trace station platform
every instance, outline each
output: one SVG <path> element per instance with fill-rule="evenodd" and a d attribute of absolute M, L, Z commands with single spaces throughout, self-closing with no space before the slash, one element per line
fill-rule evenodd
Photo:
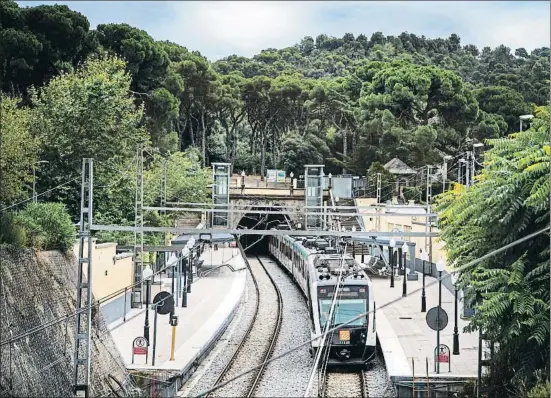
<path fill-rule="evenodd" d="M 109 329 L 128 370 L 145 374 L 158 375 L 160 371 L 168 371 L 171 379 L 179 378 L 179 385 L 185 381 L 227 327 L 238 307 L 246 285 L 246 264 L 238 248 L 220 247 L 216 251 L 213 247 L 206 249 L 201 256 L 204 265 L 198 269 L 199 275 L 194 275 L 191 291 L 187 296 L 187 307 L 181 307 L 181 297 L 177 300 L 178 305 L 175 309 L 175 315 L 179 317 L 176 332 L 174 361 L 170 360 L 172 336 L 172 328 L 169 323 L 169 315 L 158 315 L 155 357 L 155 366 L 152 366 L 155 312 L 152 307 L 149 312 L 150 340 L 147 364 L 145 355 L 135 355 L 132 363 L 132 345 L 135 338 L 144 335 L 145 306 L 141 309 L 132 309 L 126 315 L 126 322 L 120 319 L 109 324 Z M 172 281 L 170 277 L 161 277 L 160 290 L 170 292 Z M 218 267 L 222 264 L 230 264 L 234 271 L 228 267 Z"/>
<path fill-rule="evenodd" d="M 402 298 L 403 276 L 395 278 L 394 288 L 390 288 L 390 278 L 372 278 L 376 308 L 376 326 L 378 337 L 385 361 L 389 377 L 393 382 L 408 381 L 420 378 L 427 377 L 427 358 L 429 379 L 465 380 L 476 378 L 478 369 L 478 333 L 463 333 L 463 329 L 469 322 L 460 318 L 462 307 L 462 301 L 458 302 L 458 326 L 460 355 L 453 355 L 454 305 L 455 297 L 446 287 L 442 285 L 442 306 L 448 317 L 448 324 L 440 333 L 440 343 L 448 346 L 450 350 L 449 363 L 440 363 L 440 373 L 436 375 L 434 352 L 436 347 L 437 333 L 428 326 L 426 320 L 427 313 L 421 313 L 421 299 L 422 275 L 420 273 L 417 281 L 407 281 L 407 296 Z M 432 308 L 438 306 L 438 282 L 428 286 L 437 279 L 430 277 L 426 277 L 426 306 L 427 312 Z M 401 298 L 394 303 L 382 308 L 381 307 L 397 298 Z"/>

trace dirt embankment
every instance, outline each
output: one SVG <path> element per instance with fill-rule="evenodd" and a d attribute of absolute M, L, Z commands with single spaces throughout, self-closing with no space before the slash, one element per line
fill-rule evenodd
<path fill-rule="evenodd" d="M 76 302 L 77 260 L 72 254 L 65 255 L 58 252 L 38 252 L 28 249 L 15 249 L 0 244 L 0 341 L 7 341 L 12 337 L 19 336 L 36 327 L 75 312 Z M 34 397 L 41 396 L 73 396 L 73 355 L 75 336 L 75 317 L 71 317 L 67 322 L 62 322 L 18 340 L 12 344 L 2 345 L 0 352 L 0 396 Z M 92 339 L 91 396 L 136 396 L 135 384 L 128 375 L 123 362 L 102 318 L 97 311 L 93 311 L 92 324 Z"/>

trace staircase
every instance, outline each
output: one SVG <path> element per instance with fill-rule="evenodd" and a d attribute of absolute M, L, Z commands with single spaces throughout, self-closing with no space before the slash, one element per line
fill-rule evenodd
<path fill-rule="evenodd" d="M 344 226 L 347 231 L 351 231 L 354 226 L 357 232 L 362 230 L 361 224 L 359 218 L 361 216 L 341 216 L 340 222 L 341 230 Z M 355 203 L 353 198 L 341 198 L 338 203 L 336 207 L 336 213 L 353 213 L 358 212 L 356 208 Z M 340 206 L 345 207 L 354 207 L 354 209 L 339 209 Z"/>

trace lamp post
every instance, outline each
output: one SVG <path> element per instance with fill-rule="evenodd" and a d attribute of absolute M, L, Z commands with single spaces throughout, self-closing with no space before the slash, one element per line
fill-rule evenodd
<path fill-rule="evenodd" d="M 182 290 L 182 307 L 187 307 L 187 283 L 188 285 L 187 276 L 187 269 L 186 271 L 188 259 L 186 258 L 188 257 L 190 253 L 188 248 L 187 246 L 182 249 L 181 254 L 182 252 L 182 267 L 183 281 L 184 279 Z"/>
<path fill-rule="evenodd" d="M 293 196 L 294 186 L 293 182 L 294 178 L 294 173 L 292 172 L 291 171 L 290 176 L 291 181 L 290 192 L 291 196 Z"/>
<path fill-rule="evenodd" d="M 32 193 L 33 198 L 33 202 L 35 203 L 37 202 L 36 189 L 36 165 L 44 164 L 50 162 L 46 161 L 42 160 L 43 161 L 39 161 L 34 164 L 33 165 L 33 195 Z"/>
<path fill-rule="evenodd" d="M 454 321 L 453 344 L 453 355 L 458 355 L 460 354 L 459 349 L 459 345 L 458 322 L 458 287 L 457 282 L 458 281 L 454 280 L 454 289 L 455 297 L 454 308 L 455 312 L 454 317 Z"/>
<path fill-rule="evenodd" d="M 425 250 L 421 254 L 422 266 L 423 276 L 422 281 L 422 285 L 421 306 L 421 312 L 426 312 L 426 304 L 425 285 L 425 278 L 426 272 L 425 270 L 426 262 L 429 259 L 427 254 Z"/>
<path fill-rule="evenodd" d="M 189 264 L 189 280 L 186 284 L 187 286 L 187 293 L 191 293 L 191 285 L 193 282 L 193 250 L 192 252 L 195 243 L 195 239 L 192 237 L 188 240 L 187 245 L 188 250 L 189 249 L 190 253 L 188 262 Z"/>
<path fill-rule="evenodd" d="M 171 277 L 171 293 L 174 297 L 175 293 L 175 288 L 174 284 L 175 284 L 174 278 L 175 274 L 175 268 L 178 262 L 178 261 L 177 257 L 176 257 L 173 252 L 167 262 L 167 266 L 171 267 L 172 268 Z"/>
<path fill-rule="evenodd" d="M 147 266 L 142 272 L 142 278 L 146 283 L 146 310 L 144 326 L 144 337 L 147 342 L 148 347 L 149 345 L 149 328 L 150 330 L 149 321 L 149 312 L 150 290 L 150 280 L 153 274 L 153 271 L 148 264 Z"/>
<path fill-rule="evenodd" d="M 243 194 L 245 186 L 245 178 L 246 174 L 244 170 L 243 170 L 241 174 L 241 186 L 242 194 Z"/>
<path fill-rule="evenodd" d="M 402 297 L 406 297 L 407 295 L 407 273 L 406 269 L 407 269 L 406 263 L 406 259 L 408 247 L 406 243 L 404 243 L 402 247 L 403 259 L 403 267 L 404 271 L 403 276 L 403 288 Z"/>
<path fill-rule="evenodd" d="M 389 244 L 389 258 L 391 265 L 391 272 L 390 287 L 393 288 L 394 288 L 394 263 L 393 250 L 396 244 L 396 242 L 393 237 L 390 241 Z"/>
<path fill-rule="evenodd" d="M 332 186 L 332 173 L 330 173 L 328 174 L 329 180 L 328 185 L 328 189 L 331 190 Z"/>
<path fill-rule="evenodd" d="M 446 190 L 447 169 L 447 162 L 452 159 L 452 156 L 448 155 L 446 155 L 445 157 L 444 155 L 444 160 L 442 176 L 443 180 L 443 192 L 447 191 Z"/>
<path fill-rule="evenodd" d="M 525 121 L 530 120 L 534 118 L 534 115 L 530 114 L 526 115 L 523 115 L 519 116 L 520 124 L 520 132 L 524 131 L 523 130 L 523 121 Z"/>
<path fill-rule="evenodd" d="M 437 330 L 437 355 L 439 355 L 440 341 L 440 313 L 441 309 L 442 287 L 442 281 L 441 277 L 444 270 L 445 265 L 444 261 L 441 257 L 436 265 L 437 270 L 439 275 L 438 277 L 439 281 L 439 299 L 438 303 L 437 322 L 438 327 Z M 437 374 L 441 373 L 440 372 L 439 357 L 437 360 Z"/>

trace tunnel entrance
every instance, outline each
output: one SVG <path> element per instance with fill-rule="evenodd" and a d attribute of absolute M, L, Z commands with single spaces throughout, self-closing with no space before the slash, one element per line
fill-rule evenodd
<path fill-rule="evenodd" d="M 278 225 L 288 225 L 287 220 L 287 216 L 283 214 L 266 214 L 246 213 L 240 220 L 237 229 L 247 229 L 251 230 L 255 229 L 262 230 L 267 230 L 273 228 L 277 228 Z M 260 254 L 264 255 L 269 254 L 268 236 L 261 237 L 263 235 L 259 234 L 257 235 L 242 235 L 240 238 L 240 243 L 247 254 Z M 259 207 L 255 206 L 250 210 L 255 211 L 276 211 L 281 209 L 271 207 Z"/>

